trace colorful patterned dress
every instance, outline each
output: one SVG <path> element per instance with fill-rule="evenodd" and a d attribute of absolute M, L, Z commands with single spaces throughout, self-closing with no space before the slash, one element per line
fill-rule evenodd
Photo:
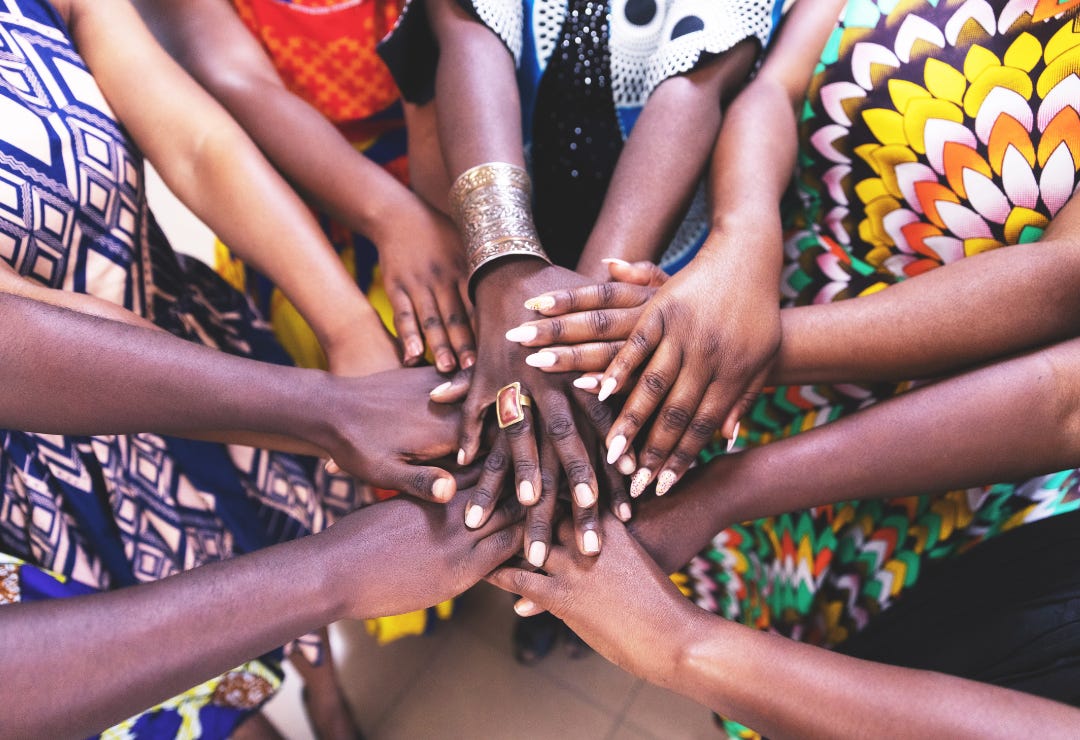
<path fill-rule="evenodd" d="M 73 45 L 62 20 L 45 0 L 0 0 L 0 256 L 23 275 L 52 288 L 90 294 L 130 309 L 178 337 L 236 355 L 286 364 L 289 360 L 245 298 L 205 266 L 174 253 L 146 205 L 142 155 L 119 124 Z M 316 460 L 251 449 L 144 434 L 95 437 L 59 436 L 0 429 L 0 604 L 114 589 L 155 580 L 214 561 L 322 530 L 340 514 L 356 508 L 351 487 L 315 485 Z M 225 736 L 239 720 L 269 697 L 280 683 L 279 651 L 200 687 L 117 729 L 133 733 Z"/>
<path fill-rule="evenodd" d="M 623 146 L 653 89 L 667 78 L 690 72 L 744 40 L 755 39 L 764 49 L 785 3 L 778 0 L 462 0 L 461 4 L 500 38 L 515 60 L 522 107 L 523 134 L 534 187 L 534 213 L 540 238 L 555 263 L 574 268 L 596 219 Z M 437 52 L 422 0 L 410 0 L 396 30 L 379 46 L 406 98 L 422 104 L 433 97 Z M 699 188 L 688 212 L 660 262 L 670 272 L 686 264 L 703 242 L 708 230 L 708 209 L 703 188 Z"/>
<path fill-rule="evenodd" d="M 1076 189 L 1080 157 L 1080 2 L 1047 0 L 911 0 L 907 2 L 851 0 L 824 50 L 801 116 L 801 150 L 796 186 L 799 198 L 785 250 L 782 290 L 786 307 L 863 296 L 972 254 L 1036 240 Z M 1079 473 L 1072 470 L 1023 481 L 916 498 L 846 503 L 747 523 L 727 529 L 685 571 L 696 603 L 729 618 L 816 644 L 835 646 L 860 630 L 919 582 L 924 572 L 1009 529 L 1080 509 Z M 823 424 L 906 389 L 907 385 L 779 387 L 763 395 L 743 423 L 743 442 L 758 445 Z M 859 456 L 859 449 L 835 453 Z"/>

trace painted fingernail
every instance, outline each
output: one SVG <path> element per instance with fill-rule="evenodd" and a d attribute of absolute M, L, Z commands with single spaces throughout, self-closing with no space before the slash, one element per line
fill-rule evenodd
<path fill-rule="evenodd" d="M 636 498 L 640 496 L 648 485 L 652 475 L 651 470 L 643 467 L 639 469 L 632 479 L 630 493 L 631 497 Z"/>
<path fill-rule="evenodd" d="M 452 382 L 448 381 L 441 384 L 433 389 L 429 392 L 429 396 L 433 397 L 442 393 L 448 390 L 452 386 Z"/>
<path fill-rule="evenodd" d="M 541 541 L 535 541 L 530 545 L 527 558 L 530 563 L 537 568 L 542 567 L 546 559 L 547 553 L 547 545 Z"/>
<path fill-rule="evenodd" d="M 599 538 L 597 532 L 593 530 L 586 530 L 583 534 L 583 546 L 585 554 L 597 554 L 600 550 Z"/>
<path fill-rule="evenodd" d="M 434 483 L 432 487 L 432 493 L 435 499 L 439 501 L 448 501 L 453 496 L 454 490 L 454 485 L 452 479 L 446 478 L 438 478 Z"/>
<path fill-rule="evenodd" d="M 633 458 L 628 455 L 624 455 L 618 459 L 616 466 L 620 473 L 624 475 L 631 475 L 635 469 L 635 463 Z"/>
<path fill-rule="evenodd" d="M 630 266 L 630 263 L 624 260 L 617 258 L 605 258 L 600 261 L 604 264 L 615 264 L 625 266 Z"/>
<path fill-rule="evenodd" d="M 583 376 L 574 380 L 572 383 L 575 387 L 584 390 L 591 390 L 595 389 L 599 386 L 599 382 L 595 377 L 589 376 Z"/>
<path fill-rule="evenodd" d="M 612 440 L 609 446 L 606 460 L 609 465 L 614 464 L 623 454 L 627 445 L 627 441 L 624 435 L 618 433 Z"/>
<path fill-rule="evenodd" d="M 739 433 L 741 422 L 737 422 L 733 430 L 732 436 L 728 441 L 726 447 L 726 452 L 731 452 L 737 440 Z"/>
<path fill-rule="evenodd" d="M 506 332 L 505 337 L 508 341 L 515 342 L 525 342 L 530 341 L 536 338 L 538 334 L 538 329 L 536 326 L 522 325 L 511 329 Z"/>
<path fill-rule="evenodd" d="M 515 612 L 520 616 L 530 616 L 536 608 L 536 605 L 531 600 L 524 598 L 520 598 L 514 605 Z"/>
<path fill-rule="evenodd" d="M 528 310 L 539 311 L 547 310 L 553 308 L 555 305 L 555 298 L 546 295 L 533 298 L 526 301 L 524 305 Z"/>
<path fill-rule="evenodd" d="M 612 393 L 617 385 L 617 380 L 614 378 L 606 378 L 601 384 L 600 390 L 598 394 L 598 401 L 605 401 Z"/>
<path fill-rule="evenodd" d="M 465 521 L 467 528 L 474 529 L 479 526 L 484 514 L 483 509 L 479 505 L 473 504 L 467 508 Z"/>
<path fill-rule="evenodd" d="M 555 353 L 548 351 L 540 351 L 526 356 L 525 361 L 529 366 L 540 368 L 553 367 L 556 363 L 558 358 Z"/>
<path fill-rule="evenodd" d="M 629 521 L 632 515 L 632 511 L 630 505 L 624 502 L 619 504 L 617 508 L 617 515 L 621 521 L 625 522 Z"/>
<path fill-rule="evenodd" d="M 465 450 L 462 448 L 458 450 L 457 458 L 456 458 L 458 466 L 465 466 L 466 455 Z"/>
<path fill-rule="evenodd" d="M 677 477 L 675 473 L 669 470 L 664 470 L 659 474 L 656 487 L 656 492 L 657 496 L 662 496 L 667 493 L 676 481 Z"/>
<path fill-rule="evenodd" d="M 535 503 L 536 498 L 534 489 L 530 481 L 525 480 L 520 482 L 518 498 L 521 503 L 525 505 L 531 505 Z"/>
<path fill-rule="evenodd" d="M 574 497 L 579 507 L 584 508 L 591 506 L 595 503 L 596 497 L 589 485 L 585 483 L 579 483 L 574 486 Z"/>

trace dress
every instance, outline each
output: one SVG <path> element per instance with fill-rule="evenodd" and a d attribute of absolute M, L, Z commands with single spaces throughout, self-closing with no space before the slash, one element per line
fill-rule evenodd
<path fill-rule="evenodd" d="M 289 359 L 245 298 L 204 265 L 173 253 L 145 201 L 142 155 L 119 124 L 75 49 L 62 20 L 45 0 L 0 0 L 0 256 L 22 274 L 53 288 L 91 294 L 130 309 L 178 337 L 240 356 L 281 363 Z M 352 486 L 316 484 L 321 470 L 314 459 L 146 434 L 93 437 L 55 436 L 0 429 L 0 602 L 48 598 L 149 582 L 207 563 L 321 530 L 356 505 Z M 130 731 L 222 736 L 280 684 L 279 650 L 127 724 Z"/>
<path fill-rule="evenodd" d="M 784 306 L 829 302 L 864 295 L 984 250 L 1034 241 L 1075 190 L 1080 162 L 1080 2 L 919 0 L 904 3 L 850 0 L 824 51 L 800 118 L 801 149 L 781 286 Z M 699 605 L 735 620 L 813 643 L 835 646 L 857 633 L 933 571 L 982 542 L 1013 529 L 1080 509 L 1080 472 L 1071 470 L 1028 480 L 917 498 L 847 503 L 746 523 L 723 531 L 684 571 L 685 584 Z M 783 387 L 766 391 L 743 421 L 743 443 L 760 444 L 823 424 L 906 389 L 907 385 Z M 859 455 L 857 448 L 836 454 Z"/>
<path fill-rule="evenodd" d="M 785 4 L 780 0 L 482 0 L 459 0 L 460 4 L 499 37 L 515 59 L 521 101 L 523 134 L 534 190 L 534 216 L 541 241 L 554 263 L 574 268 L 598 214 L 624 143 L 653 89 L 667 78 L 689 72 L 744 40 L 755 39 L 763 49 Z M 431 98 L 438 53 L 422 0 L 409 1 L 396 30 L 379 47 L 407 101 L 423 103 Z M 670 272 L 687 263 L 702 244 L 708 231 L 708 211 L 703 188 L 699 188 L 684 220 L 660 262 Z"/>

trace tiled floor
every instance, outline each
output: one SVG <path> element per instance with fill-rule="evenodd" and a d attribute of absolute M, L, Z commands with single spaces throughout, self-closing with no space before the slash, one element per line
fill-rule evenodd
<path fill-rule="evenodd" d="M 432 635 L 404 639 L 379 648 L 360 623 L 339 623 L 332 628 L 332 641 L 343 688 L 367 737 L 373 740 L 417 740 L 429 738 L 595 740 L 677 740 L 698 738 L 714 740 L 720 737 L 708 710 L 684 698 L 652 686 L 619 669 L 594 653 L 577 660 L 566 657 L 559 644 L 549 657 L 533 668 L 518 666 L 511 653 L 512 597 L 483 583 L 459 599 L 452 620 L 440 623 Z M 266 714 L 288 740 L 304 740 L 313 736 L 303 716 L 299 696 L 299 679 L 291 673 L 281 694 L 271 702 Z"/>
<path fill-rule="evenodd" d="M 431 635 L 404 639 L 380 648 L 359 623 L 340 623 L 331 627 L 331 640 L 343 688 L 367 737 L 373 740 L 456 740 L 520 740 L 690 740 L 696 738 L 715 740 L 721 736 L 706 709 L 684 698 L 642 682 L 594 654 L 572 661 L 558 648 L 537 667 L 525 668 L 516 663 L 511 652 L 512 597 L 483 583 L 458 600 L 453 620 L 441 623 Z M 210 262 L 213 256 L 213 238 L 209 230 L 177 202 L 151 170 L 147 190 L 157 218 L 177 250 Z M 307 740 L 314 737 L 302 710 L 299 679 L 286 663 L 287 677 L 284 687 L 267 708 L 267 715 L 287 740 Z"/>

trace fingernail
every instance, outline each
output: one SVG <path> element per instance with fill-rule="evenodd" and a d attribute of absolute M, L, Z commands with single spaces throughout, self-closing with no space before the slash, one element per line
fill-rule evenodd
<path fill-rule="evenodd" d="M 471 367 L 475 364 L 475 357 L 470 355 L 461 359 L 461 369 L 467 369 Z"/>
<path fill-rule="evenodd" d="M 590 506 L 595 503 L 596 498 L 592 490 L 588 484 L 582 483 L 574 485 L 574 493 L 575 499 L 579 507 L 585 508 Z"/>
<path fill-rule="evenodd" d="M 595 377 L 589 376 L 583 376 L 574 380 L 572 384 L 577 388 L 585 390 L 592 390 L 598 387 L 599 382 Z"/>
<path fill-rule="evenodd" d="M 605 258 L 600 261 L 604 264 L 615 264 L 625 266 L 630 266 L 630 263 L 624 260 L 617 258 Z"/>
<path fill-rule="evenodd" d="M 524 598 L 520 598 L 514 605 L 515 612 L 520 616 L 528 616 L 535 610 L 536 606 L 531 600 Z"/>
<path fill-rule="evenodd" d="M 583 542 L 584 552 L 587 554 L 597 554 L 600 550 L 599 538 L 597 532 L 593 530 L 586 530 L 583 534 Z"/>
<path fill-rule="evenodd" d="M 632 511 L 630 505 L 624 502 L 619 504 L 617 508 L 617 514 L 620 520 L 624 522 L 629 521 L 632 515 Z"/>
<path fill-rule="evenodd" d="M 598 394 L 598 401 L 605 401 L 612 393 L 615 389 L 618 381 L 614 378 L 607 378 L 602 382 L 600 390 Z"/>
<path fill-rule="evenodd" d="M 463 448 L 458 450 L 457 458 L 457 462 L 458 466 L 465 466 L 466 454 Z"/>
<path fill-rule="evenodd" d="M 515 342 L 525 342 L 530 341 L 536 338 L 538 334 L 538 329 L 536 326 L 522 325 L 511 329 L 505 333 L 505 337 L 508 341 Z"/>
<path fill-rule="evenodd" d="M 607 463 L 610 465 L 614 464 L 623 454 L 626 447 L 627 441 L 624 435 L 620 434 L 613 438 L 608 448 Z"/>
<path fill-rule="evenodd" d="M 726 452 L 730 452 L 733 448 L 737 440 L 739 433 L 741 422 L 737 422 L 733 430 L 732 436 L 728 441 L 726 447 Z"/>
<path fill-rule="evenodd" d="M 406 354 L 410 356 L 420 356 L 423 352 L 423 343 L 416 339 L 411 339 L 406 342 Z"/>
<path fill-rule="evenodd" d="M 657 481 L 656 492 L 657 496 L 664 496 L 676 481 L 677 477 L 675 473 L 669 470 L 665 470 L 660 473 Z"/>
<path fill-rule="evenodd" d="M 438 478 L 434 483 L 432 487 L 432 493 L 435 499 L 441 501 L 447 501 L 453 496 L 453 483 L 451 479 L 445 478 Z"/>
<path fill-rule="evenodd" d="M 555 306 L 555 299 L 550 296 L 539 296 L 525 301 L 524 308 L 535 311 L 541 311 L 550 309 Z"/>
<path fill-rule="evenodd" d="M 650 469 L 644 467 L 639 469 L 632 480 L 630 493 L 631 497 L 636 498 L 642 494 L 649 483 L 652 474 Z"/>
<path fill-rule="evenodd" d="M 451 386 L 452 382 L 448 381 L 441 384 L 433 389 L 429 392 L 429 396 L 435 396 L 444 392 L 448 390 Z"/>
<path fill-rule="evenodd" d="M 548 351 L 540 351 L 526 356 L 525 361 L 529 366 L 540 368 L 553 367 L 556 363 L 558 358 L 555 353 Z"/>
<path fill-rule="evenodd" d="M 535 503 L 536 498 L 533 486 L 530 481 L 522 480 L 519 486 L 519 501 L 526 506 Z"/>
<path fill-rule="evenodd" d="M 635 464 L 633 458 L 628 455 L 622 455 L 617 462 L 616 466 L 620 473 L 624 475 L 630 475 L 634 472 Z"/>
<path fill-rule="evenodd" d="M 473 504 L 467 508 L 465 521 L 467 528 L 474 529 L 479 526 L 484 514 L 483 509 L 479 505 Z"/>
<path fill-rule="evenodd" d="M 340 467 L 332 460 L 328 460 L 324 465 L 324 469 L 328 474 L 334 475 L 340 473 L 341 471 Z"/>
<path fill-rule="evenodd" d="M 535 541 L 530 545 L 527 560 L 535 567 L 542 567 L 546 558 L 547 552 L 547 545 L 541 541 Z"/>

